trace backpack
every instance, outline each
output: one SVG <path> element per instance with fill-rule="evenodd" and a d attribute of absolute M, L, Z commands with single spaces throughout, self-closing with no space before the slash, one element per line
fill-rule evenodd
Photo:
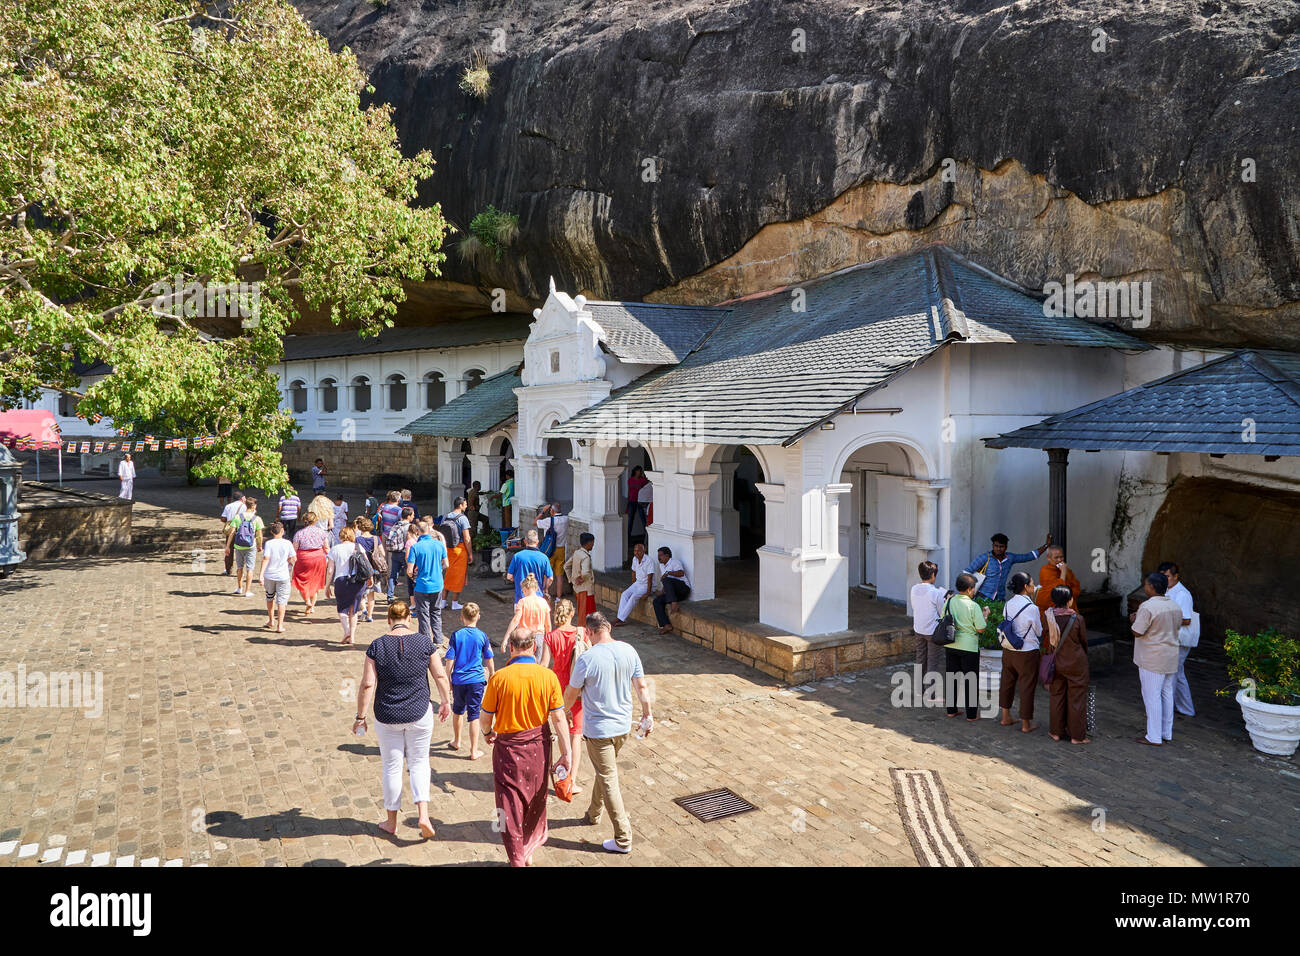
<path fill-rule="evenodd" d="M 354 550 L 349 562 L 349 570 L 348 579 L 355 584 L 362 584 L 369 580 L 374 574 L 374 568 L 369 555 L 361 546 L 354 544 Z"/>
<path fill-rule="evenodd" d="M 998 639 L 1002 649 L 1019 651 L 1023 648 L 1024 640 L 1016 634 L 1013 624 L 1014 620 L 1030 606 L 1037 607 L 1031 602 L 1022 607 L 1011 619 L 1004 619 L 997 625 Z"/>
<path fill-rule="evenodd" d="M 584 628 L 579 627 L 575 635 L 574 646 L 573 645 L 571 660 L 575 661 L 584 653 L 591 648 L 591 644 L 586 640 Z"/>
<path fill-rule="evenodd" d="M 435 526 L 443 537 L 445 546 L 449 551 L 462 543 L 462 537 L 461 530 L 457 524 L 452 520 L 451 516 L 444 516 L 442 520 Z"/>
<path fill-rule="evenodd" d="M 383 542 L 386 549 L 390 551 L 401 551 L 405 549 L 407 533 L 410 523 L 399 519 L 384 536 Z"/>
<path fill-rule="evenodd" d="M 241 515 L 240 523 L 235 532 L 233 540 L 234 546 L 242 548 L 251 548 L 255 541 L 256 532 L 255 528 L 256 516 Z"/>
<path fill-rule="evenodd" d="M 539 546 L 539 550 L 548 558 L 553 557 L 556 547 L 557 540 L 552 520 L 551 527 L 548 528 Z"/>
<path fill-rule="evenodd" d="M 956 624 L 950 608 L 952 594 L 946 598 L 943 608 L 943 614 L 934 632 L 930 637 L 931 642 L 943 646 L 953 643 L 956 639 Z"/>
<path fill-rule="evenodd" d="M 389 571 L 389 567 L 386 552 L 383 545 L 375 546 L 378 542 L 372 538 L 372 548 L 368 550 L 368 555 L 376 572 L 382 576 L 387 577 Z"/>

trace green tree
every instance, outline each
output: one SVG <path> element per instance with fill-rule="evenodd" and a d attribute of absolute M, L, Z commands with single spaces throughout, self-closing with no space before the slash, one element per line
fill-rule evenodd
<path fill-rule="evenodd" d="M 278 448 L 293 432 L 269 367 L 283 358 L 281 337 L 304 309 L 318 310 L 368 336 L 391 324 L 405 280 L 418 281 L 439 270 L 446 227 L 439 208 L 410 205 L 434 165 L 428 153 L 402 156 L 388 106 L 361 106 L 365 80 L 350 50 L 336 52 L 283 0 L 244 0 L 186 5 L 168 0 L 48 0 L 0 6 L 0 405 L 10 406 L 46 387 L 81 397 L 80 411 L 163 436 L 161 426 L 220 436 L 198 475 L 229 474 L 247 484 L 276 489 L 288 480 Z M 82 394 L 72 369 L 75 358 L 109 363 L 113 372 Z M 237 287 L 248 293 L 240 310 L 193 291 Z"/>

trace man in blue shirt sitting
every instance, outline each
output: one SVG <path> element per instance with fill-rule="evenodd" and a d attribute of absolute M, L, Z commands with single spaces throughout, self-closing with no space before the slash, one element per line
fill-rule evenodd
<path fill-rule="evenodd" d="M 540 538 L 536 529 L 530 529 L 525 536 L 525 547 L 514 555 L 509 565 L 506 578 L 514 583 L 516 604 L 522 597 L 522 583 L 531 571 L 539 585 L 539 594 L 546 596 L 552 573 L 550 561 L 538 548 Z"/>
<path fill-rule="evenodd" d="M 427 516 L 418 520 L 422 535 L 407 551 L 407 575 L 412 584 L 412 595 L 421 633 L 430 638 L 436 648 L 445 645 L 446 641 L 442 634 L 441 611 L 437 606 L 444 583 L 444 573 L 449 563 L 447 550 L 439 535 L 435 537 L 432 530 L 432 520 Z"/>
<path fill-rule="evenodd" d="M 1006 587 L 1014 565 L 1035 560 L 1051 543 L 1052 538 L 1049 532 L 1044 543 L 1029 553 L 1008 553 L 1009 538 L 1004 534 L 997 533 L 991 536 L 992 549 L 979 555 L 964 569 L 966 573 L 986 575 L 977 592 L 977 599 L 982 598 L 988 601 L 1006 601 Z"/>

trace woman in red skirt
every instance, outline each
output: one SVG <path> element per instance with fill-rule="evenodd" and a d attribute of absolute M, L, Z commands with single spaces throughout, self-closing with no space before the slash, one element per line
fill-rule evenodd
<path fill-rule="evenodd" d="M 319 593 L 326 583 L 328 534 L 317 525 L 319 518 L 313 509 L 306 513 L 304 527 L 295 534 L 293 541 L 296 551 L 296 559 L 292 580 L 293 585 L 302 595 L 306 605 L 304 614 L 311 617 Z"/>

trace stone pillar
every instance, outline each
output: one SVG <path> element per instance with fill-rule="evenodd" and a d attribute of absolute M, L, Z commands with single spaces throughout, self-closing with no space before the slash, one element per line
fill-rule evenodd
<path fill-rule="evenodd" d="M 1049 465 L 1049 530 L 1053 543 L 1065 550 L 1067 537 L 1067 471 L 1069 450 L 1061 448 L 1048 448 L 1047 452 Z"/>
<path fill-rule="evenodd" d="M 687 570 L 692 585 L 691 600 L 710 600 L 715 598 L 714 535 L 709 529 L 709 508 L 710 488 L 719 476 L 713 473 L 695 474 L 671 474 L 657 473 L 651 478 L 656 488 L 656 522 L 650 527 L 650 545 L 652 550 L 667 545 Z M 660 510 L 664 505 L 668 506 L 665 513 Z"/>
<path fill-rule="evenodd" d="M 451 510 L 453 498 L 463 493 L 460 487 L 462 472 L 463 453 L 460 449 L 460 439 L 448 440 L 444 439 L 439 441 L 438 462 L 437 470 L 438 478 L 438 492 L 437 505 L 439 513 L 444 514 Z"/>
<path fill-rule="evenodd" d="M 760 621 L 789 633 L 805 636 L 843 631 L 848 628 L 848 600 L 847 561 L 838 551 L 838 517 L 840 496 L 851 492 L 852 484 L 835 483 L 806 490 L 799 501 L 801 520 L 787 542 L 782 537 L 769 533 L 769 544 L 760 549 Z M 787 488 L 782 485 L 759 484 L 769 516 L 785 513 L 791 502 L 786 501 Z"/>
<path fill-rule="evenodd" d="M 538 505 L 544 500 L 546 495 L 545 476 L 546 466 L 551 460 L 549 456 L 541 455 L 521 455 L 516 458 L 515 494 L 516 502 L 514 517 L 517 525 L 525 531 L 532 525 L 524 525 L 528 515 L 535 516 Z"/>
<path fill-rule="evenodd" d="M 609 465 L 590 465 L 587 469 L 587 480 L 583 486 L 583 492 L 587 495 L 586 514 L 590 530 L 596 538 L 592 553 L 593 567 L 599 570 L 615 570 L 621 568 L 625 558 L 625 544 L 623 523 L 619 508 L 620 477 L 625 469 L 621 464 Z M 578 492 L 575 482 L 575 498 Z"/>
<path fill-rule="evenodd" d="M 715 554 L 719 557 L 732 557 L 740 554 L 739 527 L 739 512 L 735 509 L 734 492 L 734 476 L 740 462 L 722 461 L 713 464 L 711 469 L 718 477 L 712 488 L 710 498 L 710 528 L 715 536 Z"/>

